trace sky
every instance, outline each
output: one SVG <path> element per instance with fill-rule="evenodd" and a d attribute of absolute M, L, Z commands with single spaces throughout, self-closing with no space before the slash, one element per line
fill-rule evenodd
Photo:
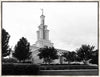
<path fill-rule="evenodd" d="M 97 17 L 98 11 L 98 7 L 96 2 L 3 2 L 2 13 L 2 26 L 10 35 L 11 36 L 9 42 L 10 47 L 14 48 L 14 47 L 17 43 L 21 37 L 23 37 L 27 38 L 28 42 L 32 45 L 37 41 L 37 36 L 36 32 L 38 29 L 39 24 L 40 26 L 40 15 L 42 14 L 41 9 L 44 9 L 45 21 L 45 25 L 48 25 L 48 29 L 50 30 L 49 34 L 49 38 L 54 45 L 55 48 L 66 50 L 73 51 L 80 47 L 81 47 L 82 44 L 87 44 L 95 46 L 96 49 L 97 47 L 97 30 L 98 22 Z"/>

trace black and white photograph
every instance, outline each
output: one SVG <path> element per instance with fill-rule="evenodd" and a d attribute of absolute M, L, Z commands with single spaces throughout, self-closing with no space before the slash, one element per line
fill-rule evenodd
<path fill-rule="evenodd" d="M 34 75 L 41 76 L 93 76 L 98 76 L 99 74 L 99 48 L 98 50 L 99 44 L 99 1 L 1 1 L 1 66 L 2 66 L 1 70 L 1 75 L 4 76 L 34 76 Z"/>

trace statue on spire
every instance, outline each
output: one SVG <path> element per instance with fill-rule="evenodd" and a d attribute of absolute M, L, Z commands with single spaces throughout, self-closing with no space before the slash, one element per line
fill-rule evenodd
<path fill-rule="evenodd" d="M 45 16 L 43 14 L 43 9 L 41 9 L 42 13 L 41 17 L 40 15 L 41 20 L 41 24 L 44 24 Z"/>
<path fill-rule="evenodd" d="M 43 16 L 43 9 L 41 9 L 42 13 Z"/>

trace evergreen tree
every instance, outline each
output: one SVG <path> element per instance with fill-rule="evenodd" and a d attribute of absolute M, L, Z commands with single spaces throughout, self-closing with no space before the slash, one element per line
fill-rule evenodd
<path fill-rule="evenodd" d="M 26 38 L 22 37 L 18 42 L 16 46 L 15 47 L 15 52 L 13 54 L 14 58 L 15 57 L 20 61 L 25 61 L 26 58 L 27 60 L 30 56 L 31 51 L 30 53 L 29 50 L 30 45 Z"/>
<path fill-rule="evenodd" d="M 2 57 L 4 57 L 10 54 L 9 45 L 8 46 L 10 36 L 8 32 L 7 33 L 5 29 L 2 29 Z"/>
<path fill-rule="evenodd" d="M 43 59 L 44 63 L 48 63 L 49 64 L 54 60 L 58 58 L 57 51 L 54 47 L 49 47 L 45 46 L 47 47 L 41 48 L 39 50 L 40 53 L 38 55 L 40 59 Z"/>

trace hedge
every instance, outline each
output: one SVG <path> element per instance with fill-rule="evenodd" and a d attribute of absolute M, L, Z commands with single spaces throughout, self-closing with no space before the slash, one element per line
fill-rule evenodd
<path fill-rule="evenodd" d="M 40 66 L 40 70 L 64 70 L 71 69 L 69 70 L 76 69 L 98 69 L 98 66 L 93 66 L 85 65 L 81 64 L 83 65 L 68 65 L 64 64 L 62 65 L 58 64 L 56 65 L 52 64 L 50 65 L 42 65 Z"/>
<path fill-rule="evenodd" d="M 2 65 L 2 75 L 38 75 L 39 73 L 39 66 L 34 64 L 35 65 L 31 64 L 24 64 L 20 63 L 20 64 L 15 63 L 13 64 L 9 63 L 11 64 L 5 63 L 3 64 Z"/>

